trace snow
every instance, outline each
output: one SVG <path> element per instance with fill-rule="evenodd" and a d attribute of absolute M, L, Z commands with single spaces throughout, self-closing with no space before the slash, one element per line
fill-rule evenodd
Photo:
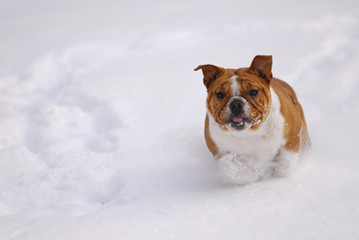
<path fill-rule="evenodd" d="M 0 2 L 0 211 L 0 239 L 195 239 L 359 239 L 359 211 L 358 138 L 359 126 L 354 122 L 359 116 L 359 84 L 357 70 L 359 66 L 359 5 L 357 1 L 220 1 L 103 1 L 41 1 L 10 0 Z M 256 54 L 272 54 L 274 76 L 284 79 L 294 87 L 304 108 L 313 144 L 312 154 L 301 160 L 293 175 L 240 186 L 223 182 L 219 168 L 206 147 L 203 135 L 206 91 L 200 73 L 192 71 L 199 64 L 213 64 L 225 67 L 247 67 Z"/>

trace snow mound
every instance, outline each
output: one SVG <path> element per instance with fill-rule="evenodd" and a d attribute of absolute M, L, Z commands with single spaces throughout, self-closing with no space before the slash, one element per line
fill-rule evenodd
<path fill-rule="evenodd" d="M 218 160 L 218 164 L 220 169 L 222 178 L 226 183 L 235 184 L 243 184 L 250 183 L 258 181 L 262 179 L 263 173 L 257 167 L 253 165 L 252 159 L 245 158 L 241 156 L 234 154 L 227 154 Z"/>
<path fill-rule="evenodd" d="M 119 197 L 124 183 L 121 176 L 121 170 L 118 164 L 115 165 L 116 157 L 105 153 L 115 152 L 119 145 L 118 138 L 116 132 L 121 126 L 121 122 L 111 105 L 88 94 L 78 88 L 78 83 L 73 80 L 77 73 L 89 71 L 94 61 L 94 48 L 85 47 L 72 47 L 65 50 L 62 54 L 46 56 L 33 64 L 22 73 L 7 77 L 6 86 L 3 86 L 3 93 L 0 105 L 4 106 L 0 120 L 3 131 L 0 139 L 2 159 L 12 159 L 12 161 L 2 163 L 2 169 L 6 174 L 1 174 L 2 189 L 1 193 L 3 205 L 8 205 L 8 209 L 2 215 L 39 208 L 46 209 L 77 215 L 91 211 Z M 6 107 L 9 102 L 13 102 L 13 108 Z"/>

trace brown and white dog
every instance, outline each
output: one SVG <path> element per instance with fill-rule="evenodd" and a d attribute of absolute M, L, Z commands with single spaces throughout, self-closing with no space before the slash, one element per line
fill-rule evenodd
<path fill-rule="evenodd" d="M 292 88 L 287 83 L 272 77 L 272 56 L 259 56 L 254 58 L 249 68 L 226 69 L 212 65 L 200 65 L 195 70 L 202 70 L 204 78 L 204 84 L 207 88 L 207 112 L 205 122 L 205 140 L 210 151 L 220 163 L 229 181 L 236 183 L 245 183 L 257 181 L 272 175 L 281 176 L 287 176 L 296 166 L 299 152 L 305 148 L 310 147 L 311 143 L 303 111 Z"/>

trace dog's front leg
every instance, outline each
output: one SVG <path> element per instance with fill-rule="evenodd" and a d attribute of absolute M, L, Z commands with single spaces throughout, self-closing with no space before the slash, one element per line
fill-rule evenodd
<path fill-rule="evenodd" d="M 274 175 L 277 176 L 287 176 L 291 175 L 297 164 L 298 156 L 298 152 L 296 152 L 288 150 L 284 147 L 282 147 L 277 155 L 274 160 Z"/>

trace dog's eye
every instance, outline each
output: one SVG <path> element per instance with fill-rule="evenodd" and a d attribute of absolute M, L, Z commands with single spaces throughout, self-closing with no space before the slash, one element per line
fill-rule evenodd
<path fill-rule="evenodd" d="M 254 97 L 258 95 L 258 90 L 253 89 L 251 90 L 250 90 L 248 94 L 252 97 Z"/>
<path fill-rule="evenodd" d="M 222 99 L 225 97 L 225 93 L 221 92 L 217 92 L 219 93 L 216 93 L 217 98 L 221 100 Z"/>

